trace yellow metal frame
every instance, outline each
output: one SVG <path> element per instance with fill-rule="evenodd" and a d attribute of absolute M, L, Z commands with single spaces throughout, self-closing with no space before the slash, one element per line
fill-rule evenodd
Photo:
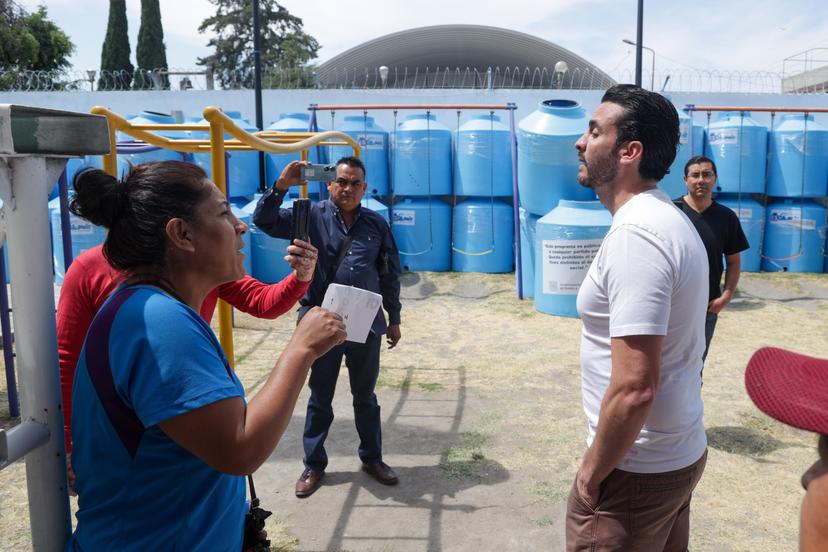
<path fill-rule="evenodd" d="M 239 127 L 217 107 L 206 107 L 203 112 L 204 119 L 210 124 L 133 124 L 104 107 L 96 106 L 91 109 L 91 113 L 107 117 L 109 128 L 110 153 L 103 156 L 103 167 L 106 172 L 117 177 L 116 131 L 120 131 L 153 146 L 185 153 L 210 153 L 213 181 L 226 196 L 226 181 L 225 150 L 253 150 L 281 154 L 299 152 L 301 160 L 306 160 L 309 148 L 315 146 L 351 146 L 357 158 L 360 154 L 359 145 L 348 135 L 340 131 L 312 132 L 294 132 L 262 131 L 250 133 Z M 231 306 L 220 299 L 218 304 L 219 322 L 219 338 L 230 365 L 235 366 L 231 316 Z M 173 131 L 209 131 L 211 139 L 171 139 L 152 132 L 160 130 Z M 302 197 L 307 198 L 307 184 L 302 183 Z M 224 140 L 225 133 L 230 134 L 234 139 Z"/>

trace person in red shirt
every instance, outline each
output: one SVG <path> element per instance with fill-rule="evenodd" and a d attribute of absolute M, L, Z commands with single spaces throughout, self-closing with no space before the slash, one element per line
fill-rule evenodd
<path fill-rule="evenodd" d="M 805 491 L 800 513 L 799 552 L 823 552 L 828 550 L 828 359 L 813 357 L 774 347 L 765 347 L 756 351 L 752 356 L 745 371 L 745 385 L 748 395 L 759 410 L 771 417 L 789 426 L 818 434 L 817 459 L 801 477 L 801 483 Z"/>
<path fill-rule="evenodd" d="M 66 273 L 60 294 L 57 310 L 57 332 L 65 439 L 67 454 L 71 452 L 72 439 L 71 435 L 72 389 L 77 362 L 89 327 L 96 313 L 122 281 L 121 274 L 109 266 L 100 245 L 82 253 L 73 261 Z M 200 314 L 205 321 L 210 323 L 219 297 L 239 310 L 258 318 L 274 319 L 288 311 L 306 292 L 314 273 L 316 248 L 307 243 L 303 248 L 296 248 L 299 252 L 286 257 L 294 272 L 278 283 L 268 285 L 247 275 L 236 281 L 224 284 L 213 290 L 202 303 Z"/>

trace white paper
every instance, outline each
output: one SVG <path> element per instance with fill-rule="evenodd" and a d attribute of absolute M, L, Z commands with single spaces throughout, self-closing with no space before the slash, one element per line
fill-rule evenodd
<path fill-rule="evenodd" d="M 326 309 L 342 316 L 346 327 L 347 336 L 345 340 L 360 343 L 365 343 L 373 322 L 382 303 L 382 295 L 355 287 L 332 283 L 328 288 L 321 306 Z"/>

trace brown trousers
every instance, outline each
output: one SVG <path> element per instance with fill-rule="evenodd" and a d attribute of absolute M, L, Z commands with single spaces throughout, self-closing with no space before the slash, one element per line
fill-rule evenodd
<path fill-rule="evenodd" d="M 598 504 L 594 509 L 589 507 L 573 485 L 568 498 L 566 522 L 566 552 L 684 552 L 688 550 L 690 505 L 692 493 L 703 473 L 707 456 L 706 450 L 704 455 L 692 465 L 676 471 L 652 474 L 639 474 L 616 469 L 601 483 Z"/>

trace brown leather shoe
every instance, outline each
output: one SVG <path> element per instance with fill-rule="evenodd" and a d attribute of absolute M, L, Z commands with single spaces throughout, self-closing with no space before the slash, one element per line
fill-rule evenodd
<path fill-rule="evenodd" d="M 302 473 L 295 486 L 295 495 L 299 498 L 306 498 L 313 494 L 319 487 L 324 476 L 324 471 L 317 471 L 307 467 Z"/>
<path fill-rule="evenodd" d="M 390 486 L 398 484 L 399 480 L 393 469 L 383 462 L 376 463 L 363 463 L 362 470 L 370 475 L 381 484 Z"/>

